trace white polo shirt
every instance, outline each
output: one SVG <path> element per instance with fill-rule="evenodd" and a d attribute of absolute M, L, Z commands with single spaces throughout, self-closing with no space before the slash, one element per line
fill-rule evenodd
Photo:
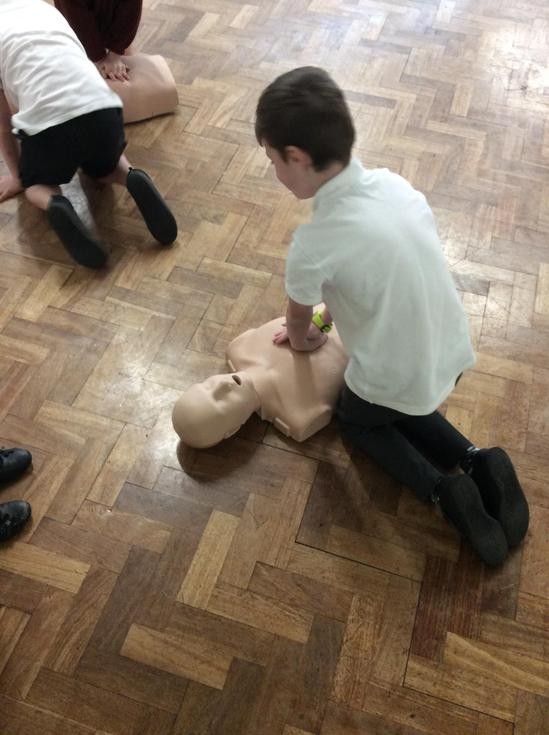
<path fill-rule="evenodd" d="M 330 311 L 350 360 L 344 377 L 348 387 L 365 400 L 412 415 L 425 415 L 435 410 L 450 394 L 460 373 L 474 365 L 475 359 L 469 335 L 468 321 L 445 260 L 432 212 L 423 196 L 401 177 L 385 169 L 366 170 L 356 158 L 341 173 L 323 185 L 315 195 L 312 222 L 296 229 L 288 255 L 286 267 L 286 290 L 291 299 L 304 306 L 324 302 Z"/>
<path fill-rule="evenodd" d="M 22 130 L 30 136 L 84 114 L 98 110 L 123 106 L 120 98 L 111 90 L 94 65 L 87 57 L 83 47 L 63 15 L 52 6 L 41 0 L 0 0 L 0 83 L 10 104 L 19 111 L 11 118 L 14 131 Z"/>

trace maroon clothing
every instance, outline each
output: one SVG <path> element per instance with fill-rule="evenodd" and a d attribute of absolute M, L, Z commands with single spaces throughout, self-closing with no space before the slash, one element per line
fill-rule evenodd
<path fill-rule="evenodd" d="M 142 0 L 54 0 L 55 6 L 66 18 L 84 47 L 89 58 L 93 61 L 98 61 L 104 57 L 108 50 L 121 55 L 131 44 L 137 32 L 142 12 Z"/>

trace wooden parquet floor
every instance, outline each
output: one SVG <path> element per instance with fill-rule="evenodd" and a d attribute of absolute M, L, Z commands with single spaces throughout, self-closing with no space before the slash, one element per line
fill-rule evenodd
<path fill-rule="evenodd" d="M 29 447 L 34 457 L 34 471 L 1 492 L 0 499 L 25 498 L 33 504 L 33 521 L 17 541 L 0 547 L 0 734 L 13 735 L 545 735 L 549 734 L 549 6 L 545 0 L 267 0 L 146 0 L 138 47 L 166 56 L 178 82 L 180 105 L 175 115 L 129 127 L 129 158 L 152 174 L 177 215 L 181 234 L 173 249 L 155 248 L 125 191 L 102 190 L 90 194 L 98 229 L 112 248 L 111 267 L 99 275 L 72 266 L 40 214 L 20 197 L 0 205 L 0 444 Z M 224 369 L 224 347 L 237 333 L 284 313 L 284 258 L 291 231 L 310 211 L 279 186 L 253 134 L 254 106 L 261 89 L 281 71 L 311 63 L 328 69 L 347 93 L 359 133 L 357 152 L 368 166 L 389 166 L 424 191 L 434 209 L 447 256 L 468 312 L 479 360 L 448 401 L 447 415 L 479 445 L 503 445 L 512 456 L 531 504 L 531 527 L 525 542 L 498 571 L 484 569 L 444 520 L 360 456 L 350 456 L 332 426 L 299 446 L 254 418 L 232 439 L 211 450 L 179 452 L 169 418 L 181 390 Z"/>

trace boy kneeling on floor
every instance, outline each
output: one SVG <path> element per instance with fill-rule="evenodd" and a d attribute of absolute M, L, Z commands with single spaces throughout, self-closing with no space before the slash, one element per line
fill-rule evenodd
<path fill-rule="evenodd" d="M 448 397 L 462 372 L 473 366 L 475 360 L 469 334 L 468 321 L 447 264 L 431 210 L 424 196 L 398 175 L 385 169 L 367 169 L 351 154 L 355 137 L 354 124 L 342 91 L 324 70 L 306 66 L 280 75 L 263 91 L 257 106 L 255 132 L 281 183 L 300 199 L 314 198 L 312 220 L 296 229 L 287 257 L 285 280 L 288 302 L 286 325 L 272 337 L 276 345 L 288 342 L 295 351 L 322 349 L 333 319 L 349 360 L 337 409 L 342 432 L 349 442 L 366 453 L 396 480 L 412 489 L 420 499 L 434 501 L 486 564 L 496 566 L 505 560 L 509 547 L 517 546 L 525 536 L 529 521 L 528 505 L 509 456 L 501 447 L 478 448 L 436 409 Z M 314 304 L 325 303 L 323 312 L 313 313 Z"/>

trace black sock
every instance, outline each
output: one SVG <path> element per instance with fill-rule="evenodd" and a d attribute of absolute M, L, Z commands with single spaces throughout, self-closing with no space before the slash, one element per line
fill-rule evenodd
<path fill-rule="evenodd" d="M 431 502 L 435 504 L 439 502 L 440 498 L 440 494 L 441 484 L 444 479 L 445 479 L 445 475 L 441 474 L 436 482 L 430 497 Z"/>
<path fill-rule="evenodd" d="M 465 473 L 470 473 L 472 468 L 472 464 L 474 460 L 475 456 L 480 450 L 479 448 L 472 444 L 468 449 L 464 457 L 459 461 L 459 465 Z"/>

